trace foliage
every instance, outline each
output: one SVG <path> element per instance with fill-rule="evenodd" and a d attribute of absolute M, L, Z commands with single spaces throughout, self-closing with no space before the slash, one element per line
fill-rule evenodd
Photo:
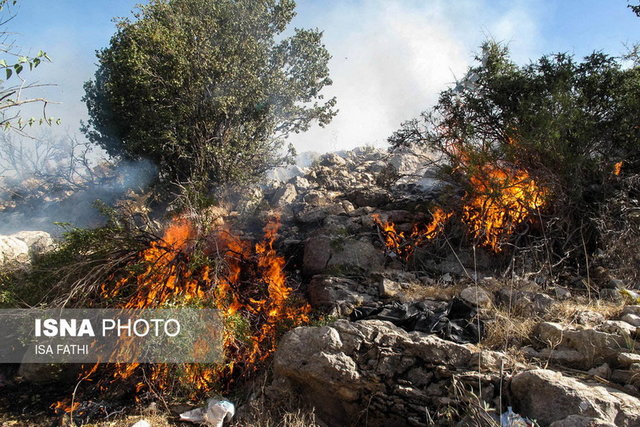
<path fill-rule="evenodd" d="M 90 119 L 83 129 L 89 139 L 104 148 L 110 155 L 125 159 L 147 158 L 158 164 L 162 179 L 169 181 L 222 184 L 249 181 L 287 158 L 283 150 L 285 138 L 290 134 L 307 130 L 314 119 L 326 125 L 335 114 L 335 99 L 325 100 L 319 92 L 330 83 L 327 64 L 330 56 L 322 44 L 320 31 L 298 29 L 289 37 L 283 38 L 283 33 L 294 15 L 295 3 L 291 0 L 270 0 L 258 2 L 247 0 L 153 0 L 135 14 L 135 20 L 121 19 L 108 47 L 98 52 L 99 66 L 94 79 L 86 83 L 84 100 L 89 110 Z"/>
<path fill-rule="evenodd" d="M 148 246 L 149 242 L 158 238 L 153 233 L 143 230 L 135 225 L 132 218 L 105 205 L 98 201 L 95 207 L 108 219 L 103 226 L 91 229 L 73 227 L 67 224 L 58 224 L 65 229 L 62 239 L 55 250 L 45 254 L 35 261 L 31 270 L 24 280 L 25 286 L 31 288 L 40 300 L 29 302 L 33 304 L 46 302 L 56 306 L 66 305 L 72 303 L 76 306 L 92 306 L 91 300 L 95 299 L 101 284 L 126 274 L 133 268 L 143 268 L 133 263 L 138 257 L 138 253 Z"/>
<path fill-rule="evenodd" d="M 519 66 L 511 61 L 506 47 L 489 41 L 483 47 L 482 55 L 476 58 L 477 62 L 457 86 L 442 92 L 437 105 L 419 118 L 406 122 L 389 140 L 395 146 L 415 144 L 428 147 L 446 158 L 443 177 L 464 186 L 468 194 L 478 190 L 471 181 L 479 171 L 497 167 L 523 171 L 548 191 L 550 216 L 559 219 L 564 237 L 575 231 L 579 223 L 589 220 L 615 184 L 617 169 L 622 164 L 623 173 L 635 172 L 640 166 L 640 129 L 637 125 L 637 118 L 640 113 L 640 67 L 624 69 L 615 58 L 596 52 L 577 62 L 571 55 L 559 54 L 543 57 L 535 63 Z"/>
<path fill-rule="evenodd" d="M 42 86 L 35 84 L 29 84 L 20 76 L 27 66 L 31 70 L 37 67 L 44 61 L 51 61 L 46 52 L 40 50 L 34 57 L 22 55 L 16 50 L 13 42 L 9 38 L 10 34 L 5 31 L 0 31 L 0 54 L 6 57 L 0 59 L 0 69 L 4 69 L 4 79 L 0 79 L 0 126 L 5 130 L 13 129 L 21 132 L 28 126 L 36 124 L 50 124 L 61 122 L 46 116 L 46 106 L 50 101 L 41 97 L 23 97 L 25 91 Z M 39 103 L 43 105 L 43 116 L 39 119 L 33 118 L 22 118 L 16 110 L 21 105 Z M 0 13 L 8 12 L 9 7 L 16 4 L 17 0 L 0 0 Z M 0 28 L 11 20 L 12 16 L 1 16 Z"/>

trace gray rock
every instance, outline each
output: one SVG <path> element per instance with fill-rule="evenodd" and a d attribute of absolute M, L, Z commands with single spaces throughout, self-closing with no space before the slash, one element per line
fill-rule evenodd
<path fill-rule="evenodd" d="M 624 353 L 619 353 L 618 356 L 617 360 L 619 364 L 621 367 L 626 368 L 630 367 L 632 364 L 636 363 L 640 363 L 640 354 L 623 352 Z"/>
<path fill-rule="evenodd" d="M 582 365 L 576 366 L 585 369 L 590 369 L 594 364 L 608 362 L 616 362 L 618 351 L 625 345 L 625 339 L 619 335 L 588 328 L 584 329 L 575 328 L 557 323 L 549 322 L 542 322 L 537 327 L 535 333 L 538 339 L 541 342 L 552 349 L 557 348 L 574 350 L 584 357 Z"/>
<path fill-rule="evenodd" d="M 557 421 L 566 420 L 571 414 L 600 419 L 618 426 L 635 426 L 640 425 L 640 400 L 618 390 L 597 385 L 592 385 L 564 376 L 558 372 L 542 369 L 536 369 L 516 374 L 511 381 L 512 399 L 516 412 L 534 419 L 543 425 L 548 425 Z"/>
<path fill-rule="evenodd" d="M 606 379 L 610 378 L 611 374 L 611 369 L 607 363 L 605 363 L 595 368 L 590 369 L 588 372 L 591 375 L 597 376 Z"/>
<path fill-rule="evenodd" d="M 623 302 L 623 297 L 617 289 L 601 289 L 600 292 L 600 298 L 604 300 L 611 301 L 619 303 Z"/>
<path fill-rule="evenodd" d="M 424 419 L 424 407 L 432 405 L 442 399 L 447 387 L 432 388 L 433 397 L 423 391 L 430 384 L 433 377 L 427 366 L 439 366 L 439 381 L 445 385 L 448 370 L 465 367 L 476 356 L 471 346 L 464 346 L 435 337 L 417 332 L 409 333 L 388 322 L 372 320 L 353 322 L 340 320 L 329 326 L 319 327 L 300 327 L 288 332 L 281 341 L 273 360 L 274 380 L 270 393 L 299 396 L 316 410 L 322 420 L 329 425 L 351 425 L 365 412 L 369 426 L 405 425 L 408 418 Z M 415 383 L 405 379 L 414 379 Z"/>
<path fill-rule="evenodd" d="M 297 195 L 296 187 L 294 185 L 289 183 L 277 189 L 273 196 L 271 200 L 271 205 L 275 207 L 283 207 L 292 203 L 296 199 Z"/>
<path fill-rule="evenodd" d="M 640 305 L 629 305 L 625 306 L 622 313 L 623 315 L 630 314 L 638 316 L 640 316 Z"/>
<path fill-rule="evenodd" d="M 384 257 L 381 251 L 375 248 L 370 242 L 346 237 L 332 237 L 321 235 L 307 239 L 305 243 L 303 259 L 303 270 L 306 275 L 311 275 L 334 272 L 337 273 L 343 273 L 359 271 L 365 271 L 369 272 L 382 270 L 384 262 Z"/>
<path fill-rule="evenodd" d="M 627 313 L 622 316 L 621 320 L 635 327 L 640 327 L 640 316 L 631 313 Z"/>
<path fill-rule="evenodd" d="M 372 301 L 373 297 L 369 294 L 357 292 L 358 283 L 354 281 L 344 278 L 320 275 L 316 275 L 312 279 L 308 287 L 309 301 L 313 307 L 319 308 L 331 315 L 340 316 L 347 316 L 351 314 L 355 308 L 366 302 Z"/>
<path fill-rule="evenodd" d="M 382 297 L 391 297 L 395 296 L 403 290 L 403 286 L 399 283 L 395 281 L 385 278 L 383 278 L 379 283 L 379 295 Z"/>
<path fill-rule="evenodd" d="M 471 305 L 483 308 L 489 308 L 492 304 L 492 298 L 490 294 L 486 291 L 478 286 L 471 286 L 462 290 L 459 297 Z"/>

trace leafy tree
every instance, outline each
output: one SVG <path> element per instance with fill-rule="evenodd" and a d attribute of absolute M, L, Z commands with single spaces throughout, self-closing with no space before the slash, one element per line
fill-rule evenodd
<path fill-rule="evenodd" d="M 601 53 L 593 53 L 580 62 L 565 53 L 545 57 L 521 67 L 510 61 L 507 48 L 495 43 L 486 43 L 476 63 L 458 85 L 441 93 L 438 104 L 419 118 L 405 123 L 389 140 L 394 145 L 424 145 L 445 156 L 442 176 L 466 187 L 468 194 L 478 190 L 469 179 L 489 164 L 524 171 L 549 191 L 549 215 L 559 220 L 556 224 L 563 224 L 558 236 L 569 236 L 596 212 L 598 205 L 610 193 L 621 164 L 623 173 L 639 172 L 640 164 L 640 127 L 636 124 L 640 113 L 640 67 L 624 69 L 616 59 Z"/>
<path fill-rule="evenodd" d="M 0 126 L 5 130 L 17 130 L 21 132 L 25 127 L 35 124 L 52 124 L 54 119 L 46 117 L 46 107 L 49 101 L 41 97 L 24 97 L 25 93 L 29 90 L 41 86 L 33 83 L 28 83 L 20 76 L 25 68 L 33 69 L 37 67 L 44 61 L 51 61 L 45 52 L 40 51 L 33 57 L 22 55 L 18 52 L 8 32 L 0 30 L 0 54 L 4 56 L 0 61 L 0 69 L 4 69 L 4 79 L 0 78 Z M 39 103 L 43 105 L 43 115 L 41 119 L 29 118 L 22 118 L 17 110 L 21 105 Z M 0 0 L 0 21 L 1 28 L 14 17 L 7 13 L 9 7 L 16 4 L 17 0 Z"/>
<path fill-rule="evenodd" d="M 121 19 L 108 47 L 98 52 L 99 67 L 94 79 L 85 84 L 85 98 L 90 118 L 83 129 L 89 139 L 104 148 L 110 155 L 131 160 L 146 158 L 156 162 L 164 180 L 224 183 L 251 180 L 285 159 L 284 141 L 289 134 L 307 130 L 314 119 L 324 126 L 334 117 L 335 99 L 324 100 L 320 91 L 330 83 L 327 64 L 330 56 L 321 42 L 321 33 L 316 30 L 297 29 L 286 39 L 283 33 L 294 16 L 295 1 L 289 0 L 152 0 L 148 5 L 140 6 L 134 20 Z"/>

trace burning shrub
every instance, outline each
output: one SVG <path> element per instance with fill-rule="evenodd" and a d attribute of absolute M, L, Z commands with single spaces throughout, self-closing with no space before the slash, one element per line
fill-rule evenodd
<path fill-rule="evenodd" d="M 458 207 L 469 234 L 475 242 L 498 252 L 524 234 L 536 237 L 527 224 L 538 223 L 539 238 L 554 236 L 545 248 L 560 260 L 573 251 L 582 256 L 583 245 L 593 249 L 596 233 L 590 219 L 615 185 L 615 175 L 634 172 L 640 164 L 640 129 L 637 125 L 637 117 L 640 112 L 640 71 L 638 67 L 624 69 L 614 58 L 596 52 L 578 63 L 570 55 L 558 54 L 521 67 L 510 61 L 507 49 L 495 43 L 486 43 L 479 61 L 454 88 L 444 91 L 434 109 L 404 124 L 389 140 L 395 146 L 422 146 L 441 154 L 436 165 L 442 172 L 441 176 L 465 191 Z"/>
<path fill-rule="evenodd" d="M 276 252 L 273 246 L 279 227 L 278 217 L 264 227 L 265 239 L 255 244 L 236 236 L 228 229 L 219 227 L 209 231 L 197 229 L 189 219 L 177 218 L 169 225 L 161 238 L 149 241 L 142 249 L 129 258 L 96 289 L 97 304 L 133 309 L 190 306 L 219 309 L 222 313 L 225 325 L 224 346 L 227 362 L 223 365 L 190 364 L 173 366 L 162 364 L 149 365 L 119 364 L 107 369 L 108 376 L 103 374 L 99 383 L 103 386 L 115 381 L 138 381 L 135 387 L 137 393 L 150 388 L 159 392 L 184 391 L 191 395 L 230 385 L 239 378 L 255 372 L 275 350 L 277 340 L 284 331 L 308 320 L 309 306 L 294 296 L 292 287 L 288 285 L 284 271 L 285 261 Z M 184 380 L 177 382 L 169 380 L 176 377 Z"/>

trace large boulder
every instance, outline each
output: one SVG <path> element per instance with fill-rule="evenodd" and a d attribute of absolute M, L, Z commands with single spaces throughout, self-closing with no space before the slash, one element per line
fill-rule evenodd
<path fill-rule="evenodd" d="M 47 233 L 43 231 L 23 231 L 7 236 L 0 236 L 0 269 L 23 269 L 29 267 L 34 256 L 40 255 L 54 248 L 54 242 L 51 236 Z"/>
<path fill-rule="evenodd" d="M 328 326 L 316 327 L 300 327 L 288 332 L 281 341 L 274 358 L 274 381 L 269 391 L 275 399 L 293 395 L 299 396 L 315 409 L 323 421 L 330 425 L 359 425 L 380 426 L 414 426 L 425 425 L 425 407 L 434 411 L 452 401 L 447 397 L 454 372 L 464 373 L 478 361 L 478 354 L 473 346 L 458 344 L 418 332 L 407 332 L 386 321 L 370 320 L 355 322 L 340 320 Z M 492 356 L 493 352 L 484 351 L 485 356 Z M 492 390 L 492 386 L 486 385 L 486 390 Z M 471 382 L 477 385 L 478 377 Z"/>
<path fill-rule="evenodd" d="M 366 240 L 357 240 L 349 237 L 318 235 L 310 238 L 305 242 L 303 260 L 304 273 L 309 276 L 326 273 L 339 273 L 370 272 L 382 270 L 384 263 L 384 257 L 381 251 L 375 248 L 372 243 Z"/>
<path fill-rule="evenodd" d="M 520 414 L 534 419 L 543 426 L 550 425 L 581 425 L 579 424 L 570 424 L 567 418 L 574 415 L 596 419 L 611 423 L 617 426 L 640 426 L 640 400 L 616 389 L 590 384 L 565 376 L 558 372 L 542 369 L 536 369 L 516 374 L 510 384 L 512 401 L 515 410 Z M 564 423 L 556 423 L 564 419 Z"/>

